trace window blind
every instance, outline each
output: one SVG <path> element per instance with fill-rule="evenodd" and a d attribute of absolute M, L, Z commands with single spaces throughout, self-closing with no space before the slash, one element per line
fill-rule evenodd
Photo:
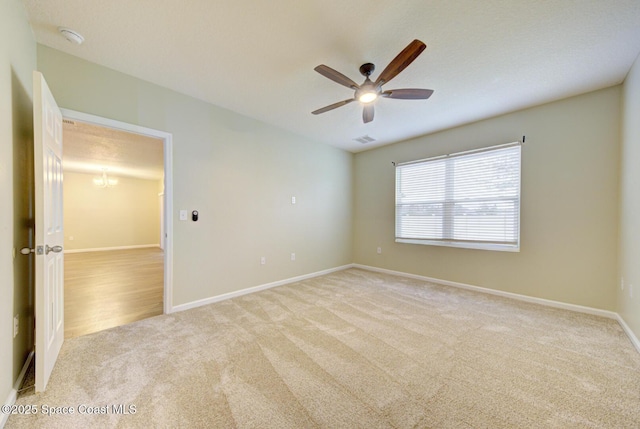
<path fill-rule="evenodd" d="M 466 152 L 400 164 L 396 165 L 396 242 L 403 242 L 514 251 L 519 250 L 521 145 L 519 142 Z"/>

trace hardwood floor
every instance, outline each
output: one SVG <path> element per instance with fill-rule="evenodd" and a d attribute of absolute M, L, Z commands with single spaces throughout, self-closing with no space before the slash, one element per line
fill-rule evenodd
<path fill-rule="evenodd" d="M 145 248 L 125 250 L 88 252 L 65 254 L 65 338 L 80 336 L 154 316 L 163 314 L 164 264 L 164 252 L 158 248 Z"/>

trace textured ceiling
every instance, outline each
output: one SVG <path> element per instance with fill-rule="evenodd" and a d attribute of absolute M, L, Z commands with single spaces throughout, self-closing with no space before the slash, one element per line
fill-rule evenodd
<path fill-rule="evenodd" d="M 372 0 L 236 0 L 232 1 L 212 0 L 24 0 L 37 42 L 252 117 L 312 139 L 352 151 L 358 151 L 620 83 L 640 51 L 640 0 L 451 0 L 447 1 L 407 0 L 390 1 Z M 367 61 L 377 65 L 373 78 L 415 37 L 427 44 L 426 52 L 383 89 L 411 87 L 435 89 L 430 100 L 377 100 L 375 121 L 363 125 L 359 103 L 353 103 L 315 117 L 310 111 L 353 96 L 351 91 L 317 74 L 312 68 L 324 63 L 360 83 L 363 79 L 357 68 Z M 55 30 L 59 25 L 74 28 L 86 38 L 81 46 L 70 44 Z M 365 144 L 352 140 L 367 134 L 377 141 Z"/>
<path fill-rule="evenodd" d="M 163 151 L 163 140 L 127 132 L 80 122 L 65 120 L 63 126 L 64 149 L 63 158 L 63 166 L 66 171 L 101 174 L 102 170 L 106 169 L 109 176 L 125 176 L 158 180 L 164 178 Z"/>

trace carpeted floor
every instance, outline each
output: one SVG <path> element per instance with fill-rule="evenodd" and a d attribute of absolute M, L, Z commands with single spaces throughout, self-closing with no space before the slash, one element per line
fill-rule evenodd
<path fill-rule="evenodd" d="M 6 428 L 171 427 L 208 428 L 640 428 L 640 355 L 615 321 L 413 280 L 355 269 L 351 269 L 179 313 L 157 317 L 66 341 L 45 394 L 22 393 L 16 404 L 34 406 L 37 415 L 11 415 Z M 43 411 L 65 406 L 73 409 L 74 415 L 43 415 Z M 107 414 L 85 414 L 89 410 Z"/>

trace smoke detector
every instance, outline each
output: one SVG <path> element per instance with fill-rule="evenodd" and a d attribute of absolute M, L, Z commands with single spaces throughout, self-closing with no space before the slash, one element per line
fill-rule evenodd
<path fill-rule="evenodd" d="M 75 44 L 79 45 L 83 43 L 84 39 L 84 37 L 80 34 L 74 30 L 64 27 L 58 27 L 58 31 L 69 41 Z"/>

